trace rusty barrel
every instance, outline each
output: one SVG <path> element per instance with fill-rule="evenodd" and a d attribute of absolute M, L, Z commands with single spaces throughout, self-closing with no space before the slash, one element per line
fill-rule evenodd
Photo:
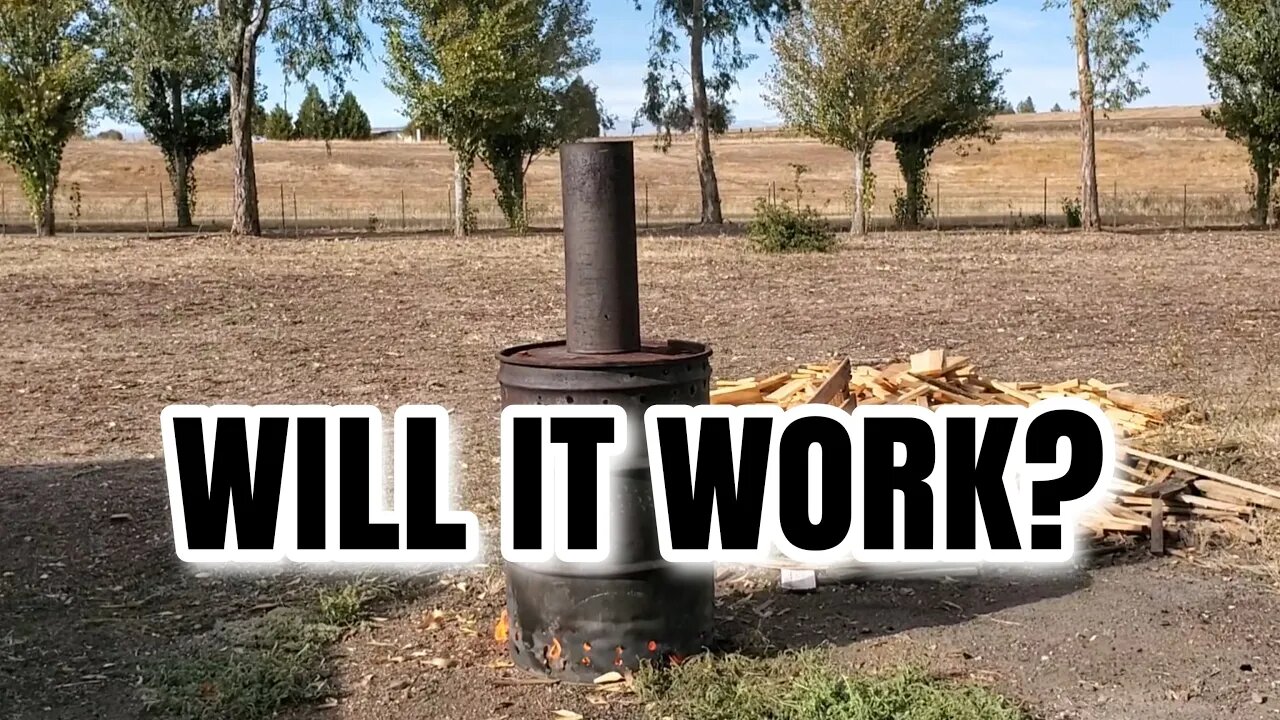
<path fill-rule="evenodd" d="M 644 409 L 656 405 L 709 403 L 710 348 L 683 340 L 643 341 L 640 336 L 634 207 L 633 149 L 629 141 L 570 144 L 561 149 L 562 184 L 564 188 L 567 339 L 507 348 L 499 354 L 502 405 L 609 404 L 624 408 L 629 422 L 627 453 L 614 461 L 610 487 L 611 553 L 604 564 L 550 562 L 533 565 L 506 563 L 507 642 L 515 665 L 566 681 L 584 683 L 612 670 L 634 669 L 645 661 L 662 663 L 698 652 L 711 641 L 714 584 L 711 566 L 668 565 L 660 556 L 643 424 Z"/>

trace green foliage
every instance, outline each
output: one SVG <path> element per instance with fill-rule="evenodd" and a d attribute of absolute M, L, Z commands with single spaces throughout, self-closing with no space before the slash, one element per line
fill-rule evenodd
<path fill-rule="evenodd" d="M 733 121 L 727 95 L 737 83 L 735 76 L 757 58 L 743 51 L 740 39 L 742 32 L 753 31 L 757 42 L 763 42 L 764 34 L 798 8 L 800 3 L 795 0 L 724 0 L 718 1 L 658 0 L 654 5 L 654 19 L 647 73 L 644 79 L 645 99 L 636 114 L 635 124 L 649 123 L 657 132 L 658 146 L 663 149 L 669 146 L 673 133 L 686 133 L 694 127 L 694 111 L 689 96 L 690 67 L 705 68 L 704 54 L 711 55 L 710 74 L 704 70 L 698 81 L 705 84 L 707 97 L 706 122 L 710 133 L 722 135 Z M 698 54 L 696 62 L 682 61 L 679 56 L 683 43 L 688 52 Z M 693 15 L 700 8 L 700 16 Z M 697 42 L 693 42 L 696 28 Z"/>
<path fill-rule="evenodd" d="M 1004 71 L 997 71 L 994 66 L 1000 56 L 991 51 L 991 39 L 985 18 L 977 12 L 992 0 L 946 0 L 931 7 L 939 31 L 934 39 L 939 43 L 940 61 L 944 71 L 935 76 L 933 87 L 927 92 L 933 101 L 928 112 L 900 124 L 889 133 L 905 186 L 904 191 L 895 197 L 894 210 L 895 219 L 901 226 L 914 227 L 931 211 L 931 201 L 928 195 L 928 169 L 934 150 L 945 142 L 961 141 L 960 152 L 967 152 L 969 141 L 995 142 L 997 135 L 990 120 L 1008 103 L 1002 98 L 1001 88 Z"/>
<path fill-rule="evenodd" d="M 914 195 L 894 187 L 892 213 L 896 226 L 909 228 L 918 227 L 922 219 L 929 216 L 933 211 L 933 199 L 927 191 L 927 187 L 923 187 Z"/>
<path fill-rule="evenodd" d="M 327 103 L 315 85 L 308 85 L 305 97 L 299 106 L 295 126 L 295 136 L 300 139 L 317 140 L 327 140 L 334 137 L 334 118 Z"/>
<path fill-rule="evenodd" d="M 1245 146 L 1254 176 L 1251 190 L 1255 222 L 1265 224 L 1275 203 L 1280 200 L 1276 192 L 1277 178 L 1280 173 L 1280 0 L 1215 0 L 1213 13 L 1205 26 L 1199 29 L 1198 35 L 1203 44 L 1202 54 L 1212 94 L 1219 102 L 1218 106 L 1204 111 L 1210 121 L 1224 130 L 1229 138 Z"/>
<path fill-rule="evenodd" d="M 369 119 L 352 92 L 348 91 L 343 97 L 333 117 L 334 137 L 341 139 L 356 140 L 367 140 L 371 134 L 371 127 Z"/>
<path fill-rule="evenodd" d="M 262 123 L 261 134 L 271 140 L 291 140 L 295 138 L 296 134 L 293 119 L 285 108 L 278 104 L 266 115 Z"/>
<path fill-rule="evenodd" d="M 636 676 L 637 692 L 654 717 L 696 718 L 703 720 L 1025 720 L 1029 717 L 1016 704 L 981 686 L 956 683 L 933 678 L 919 670 L 907 669 L 880 674 L 849 677 L 833 667 L 823 651 L 810 650 L 785 653 L 777 658 L 759 659 L 736 655 L 723 656 L 699 655 L 665 671 L 646 666 Z"/>
<path fill-rule="evenodd" d="M 558 103 L 559 111 L 556 118 L 555 136 L 564 142 L 599 137 L 603 131 L 613 129 L 616 121 L 614 117 L 607 113 L 597 94 L 597 87 L 578 76 L 559 94 Z"/>
<path fill-rule="evenodd" d="M 0 3 L 0 158 L 18 174 L 38 234 L 51 235 L 54 231 L 53 205 L 64 147 L 71 137 L 78 134 L 87 114 L 106 79 L 96 34 L 98 24 L 90 0 L 5 0 Z"/>
<path fill-rule="evenodd" d="M 758 198 L 755 203 L 754 214 L 748 228 L 748 238 L 752 247 L 758 251 L 772 253 L 803 252 L 826 252 L 834 248 L 836 242 L 835 235 L 817 211 L 810 206 L 794 206 L 786 201 L 771 202 L 766 198 Z"/>
<path fill-rule="evenodd" d="M 1063 108 L 1056 102 L 1052 107 L 1050 111 L 1056 113 L 1063 112 Z"/>
<path fill-rule="evenodd" d="M 262 135 L 266 126 L 268 114 L 263 107 L 261 97 L 252 103 L 248 111 L 248 124 L 250 132 L 255 135 Z"/>
<path fill-rule="evenodd" d="M 112 5 L 112 40 L 108 54 L 118 69 L 122 92 L 118 112 L 140 124 L 149 140 L 164 154 L 179 227 L 190 225 L 195 202 L 196 184 L 194 162 L 199 156 L 223 146 L 229 141 L 228 116 L 230 104 L 225 73 L 217 53 L 215 21 L 212 10 L 204 0 L 115 0 Z"/>
<path fill-rule="evenodd" d="M 795 173 L 794 185 L 795 199 L 794 204 L 784 199 L 773 202 L 766 198 L 756 199 L 753 218 L 748 227 L 748 239 L 751 246 L 758 251 L 770 253 L 813 252 L 828 252 L 836 246 L 836 236 L 817 211 L 802 201 L 803 190 L 799 180 L 808 169 L 805 165 L 792 165 Z"/>
<path fill-rule="evenodd" d="M 693 108 L 688 105 L 672 105 L 667 107 L 659 125 L 656 126 L 659 150 L 668 151 L 672 134 L 687 134 L 694 129 L 694 117 Z M 707 112 L 707 124 L 709 132 L 713 135 L 724 135 L 734 121 L 733 111 L 726 101 L 717 99 L 710 102 Z M 646 122 L 646 118 L 637 118 L 638 122 Z"/>
<path fill-rule="evenodd" d="M 79 182 L 72 182 L 67 198 L 70 209 L 68 215 L 72 223 L 73 233 L 78 232 L 79 221 L 82 215 L 82 203 L 83 199 Z"/>
<path fill-rule="evenodd" d="M 1006 98 L 1000 98 L 998 105 L 997 114 L 1004 115 L 1011 115 L 1016 113 L 1016 109 L 1013 104 L 1009 102 Z"/>
<path fill-rule="evenodd" d="M 1044 8 L 1064 8 L 1071 2 L 1083 2 L 1086 11 L 1089 54 L 1094 105 L 1106 111 L 1118 110 L 1149 93 L 1149 89 L 1140 81 L 1148 66 L 1145 62 L 1135 62 L 1142 51 L 1141 44 L 1154 24 L 1170 8 L 1171 0 L 1046 0 Z M 1071 96 L 1074 100 L 1080 97 L 1078 87 Z M 1074 34 L 1070 39 L 1074 47 L 1076 41 Z"/>
<path fill-rule="evenodd" d="M 563 142 L 557 131 L 575 126 L 563 121 L 562 106 L 569 86 L 580 70 L 599 58 L 590 38 L 593 23 L 584 0 L 398 0 L 383 19 L 389 63 L 388 87 L 402 98 L 412 119 L 425 127 L 436 127 L 458 158 L 459 172 L 467 177 L 476 158 L 485 164 L 495 177 L 498 202 L 512 230 L 524 230 L 524 177 L 533 159 Z"/>
<path fill-rule="evenodd" d="M 1016 108 L 1016 112 L 1020 114 L 1033 114 L 1037 112 L 1032 97 L 1028 96 L 1027 98 L 1019 102 Z"/>
<path fill-rule="evenodd" d="M 823 142 L 854 152 L 853 232 L 865 234 L 867 212 L 865 180 L 873 144 L 901 128 L 918 127 L 936 115 L 945 98 L 937 92 L 939 77 L 945 77 L 951 53 L 945 40 L 954 37 L 953 13 L 937 11 L 929 4 L 908 0 L 889 0 L 873 3 L 850 3 L 839 0 L 809 0 L 804 11 L 793 15 L 773 39 L 777 63 L 766 80 L 766 101 L 777 110 L 787 125 Z"/>
<path fill-rule="evenodd" d="M 1077 228 L 1081 227 L 1083 218 L 1081 202 L 1078 198 L 1063 198 L 1061 202 L 1061 206 L 1066 222 L 1068 228 Z"/>

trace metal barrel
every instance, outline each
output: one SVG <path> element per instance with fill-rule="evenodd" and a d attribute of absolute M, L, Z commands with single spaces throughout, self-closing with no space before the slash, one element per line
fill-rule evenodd
<path fill-rule="evenodd" d="M 643 662 L 663 663 L 699 652 L 711 642 L 714 584 L 711 566 L 674 566 L 663 561 L 659 550 L 643 420 L 644 409 L 656 405 L 709 403 L 711 351 L 703 344 L 681 340 L 641 341 L 639 334 L 631 143 L 612 142 L 569 145 L 561 150 L 565 187 L 567 340 L 511 347 L 499 352 L 502 406 L 532 404 L 613 404 L 627 412 L 630 437 L 626 455 L 614 462 L 610 488 L 611 550 L 608 562 L 599 565 L 551 562 L 534 565 L 505 564 L 507 595 L 507 641 L 514 664 L 569 682 L 588 682 L 610 670 L 635 669 Z"/>

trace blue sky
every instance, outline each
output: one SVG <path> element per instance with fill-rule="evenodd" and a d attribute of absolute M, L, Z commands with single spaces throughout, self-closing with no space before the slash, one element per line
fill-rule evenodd
<path fill-rule="evenodd" d="M 1070 92 L 1075 84 L 1074 56 L 1067 38 L 1070 28 L 1067 10 L 1041 11 L 1041 0 L 998 0 L 986 10 L 995 48 L 1004 54 L 999 64 L 1010 70 L 1005 79 L 1006 96 L 1014 102 L 1031 95 L 1038 109 L 1046 110 L 1056 103 L 1070 107 Z M 601 53 L 600 61 L 583 74 L 597 85 L 608 110 L 619 119 L 618 128 L 625 131 L 640 102 L 652 11 L 636 11 L 631 0 L 594 0 L 595 42 Z M 1201 104 L 1209 101 L 1203 68 L 1198 57 L 1195 29 L 1205 18 L 1205 6 L 1194 0 L 1178 0 L 1145 41 L 1143 59 L 1150 65 L 1144 77 L 1151 93 L 1134 104 L 1140 106 Z M 368 26 L 373 49 L 364 69 L 348 81 L 376 127 L 402 124 L 401 102 L 383 85 L 382 46 L 379 28 Z M 746 47 L 759 58 L 740 76 L 740 87 L 734 92 L 736 122 L 743 125 L 769 125 L 777 121 L 773 111 L 760 99 L 760 80 L 772 61 L 768 45 L 758 45 L 748 36 Z M 285 99 L 286 90 L 280 69 L 269 50 L 262 58 L 259 80 L 268 88 L 268 107 Z M 303 90 L 295 85 L 287 89 L 289 109 L 295 110 Z"/>

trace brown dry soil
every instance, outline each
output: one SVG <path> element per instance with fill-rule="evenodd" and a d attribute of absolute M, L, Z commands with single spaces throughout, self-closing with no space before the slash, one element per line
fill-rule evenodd
<path fill-rule="evenodd" d="M 160 453 L 159 413 L 167 403 L 370 403 L 388 413 L 403 403 L 439 403 L 453 409 L 456 467 L 466 505 L 493 527 L 497 504 L 496 351 L 505 345 L 557 337 L 562 330 L 561 246 L 556 238 L 412 238 L 230 241 L 224 238 L 4 240 L 0 248 L 0 654 L 0 717 L 123 718 L 140 715 L 139 668 L 177 652 L 179 638 L 314 596 L 314 586 L 283 573 L 236 576 L 181 567 L 174 556 Z M 753 256 L 737 238 L 649 238 L 641 243 L 643 321 L 649 335 L 708 340 L 718 377 L 743 376 L 840 353 L 871 361 L 940 345 L 977 359 L 990 374 L 1013 379 L 1092 377 L 1206 398 L 1209 412 L 1230 415 L 1228 404 L 1278 390 L 1267 361 L 1280 350 L 1280 269 L 1274 234 L 877 235 L 847 244 L 833 256 Z M 719 631 L 726 645 L 766 651 L 828 643 L 848 665 L 876 668 L 912 661 L 949 675 L 991 683 L 1049 719 L 1270 717 L 1280 706 L 1280 597 L 1253 573 L 1133 553 L 1113 555 L 1071 575 L 835 586 L 810 595 L 784 595 L 748 580 L 722 585 Z M 544 718 L 562 707 L 593 717 L 635 717 L 641 710 L 612 694 L 602 706 L 586 691 L 526 683 L 502 664 L 490 630 L 501 603 L 501 578 L 493 567 L 413 581 L 336 649 L 337 707 L 297 713 L 324 718 Z M 1276 483 L 1280 462 L 1264 445 L 1246 460 L 1250 479 Z M 1273 416 L 1240 430 L 1264 436 L 1277 427 Z"/>

